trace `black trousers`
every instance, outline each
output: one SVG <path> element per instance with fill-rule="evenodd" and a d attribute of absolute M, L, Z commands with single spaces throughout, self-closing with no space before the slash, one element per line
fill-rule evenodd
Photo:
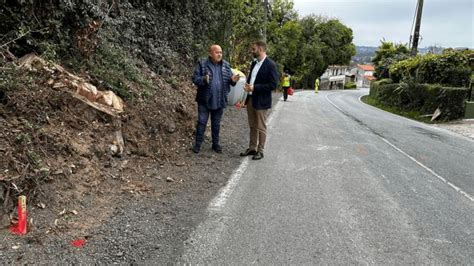
<path fill-rule="evenodd" d="M 288 91 L 289 87 L 283 87 L 283 91 L 284 101 L 286 101 L 288 97 Z"/>

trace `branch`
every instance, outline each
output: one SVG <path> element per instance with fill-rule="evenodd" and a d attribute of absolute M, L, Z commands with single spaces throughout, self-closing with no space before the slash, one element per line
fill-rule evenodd
<path fill-rule="evenodd" d="M 97 30 L 97 35 L 108 17 L 109 14 L 114 4 L 114 1 L 112 1 L 112 3 L 109 8 L 106 15 L 105 16 L 104 20 L 102 22 Z"/>
<path fill-rule="evenodd" d="M 38 30 L 29 30 L 25 33 L 15 39 L 10 41 L 6 43 L 1 45 L 0 48 L 2 48 L 10 44 L 11 43 L 16 41 L 22 38 L 30 33 L 35 32 L 42 32 L 44 30 L 48 29 L 46 26 L 45 28 Z"/>
<path fill-rule="evenodd" d="M 9 44 L 18 40 L 22 38 L 26 35 L 32 32 L 30 29 L 29 31 L 28 31 L 25 33 L 21 35 L 15 39 L 10 41 L 6 43 L 1 45 L 0 48 L 3 48 L 5 46 L 9 45 Z"/>

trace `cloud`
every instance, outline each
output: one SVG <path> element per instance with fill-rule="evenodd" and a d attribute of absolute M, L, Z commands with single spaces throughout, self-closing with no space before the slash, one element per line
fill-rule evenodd
<path fill-rule="evenodd" d="M 354 35 L 354 43 L 358 45 L 368 45 L 377 46 L 383 37 L 390 41 L 407 43 L 409 41 L 416 4 L 416 0 L 399 0 L 395 1 L 377 0 L 347 0 L 343 1 L 333 0 L 294 0 L 295 8 L 301 16 L 310 14 L 323 15 L 332 18 L 338 18 L 342 22 L 353 29 Z M 424 2 L 421 30 L 423 38 L 421 46 L 440 45 L 447 47 L 474 47 L 473 20 L 473 5 L 472 0 L 433 0 Z"/>

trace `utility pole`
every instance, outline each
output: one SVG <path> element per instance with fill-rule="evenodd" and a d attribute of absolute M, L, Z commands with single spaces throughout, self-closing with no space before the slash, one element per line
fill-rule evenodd
<path fill-rule="evenodd" d="M 420 34 L 421 19 L 422 15 L 423 4 L 423 0 L 418 0 L 418 2 L 416 12 L 416 20 L 415 24 L 413 40 L 411 54 L 414 56 L 416 56 L 417 52 Z"/>

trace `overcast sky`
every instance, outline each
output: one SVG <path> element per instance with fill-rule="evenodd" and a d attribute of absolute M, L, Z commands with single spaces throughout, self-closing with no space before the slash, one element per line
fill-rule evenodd
<path fill-rule="evenodd" d="M 417 0 L 293 0 L 296 9 L 301 17 L 310 14 L 322 15 L 332 18 L 337 18 L 344 24 L 353 30 L 354 40 L 355 45 L 379 46 L 381 39 L 398 43 L 408 43 L 414 17 Z M 418 47 L 424 47 L 435 45 L 446 47 L 474 47 L 474 34 L 473 29 L 474 19 L 473 0 L 424 0 L 421 28 L 422 40 Z"/>

